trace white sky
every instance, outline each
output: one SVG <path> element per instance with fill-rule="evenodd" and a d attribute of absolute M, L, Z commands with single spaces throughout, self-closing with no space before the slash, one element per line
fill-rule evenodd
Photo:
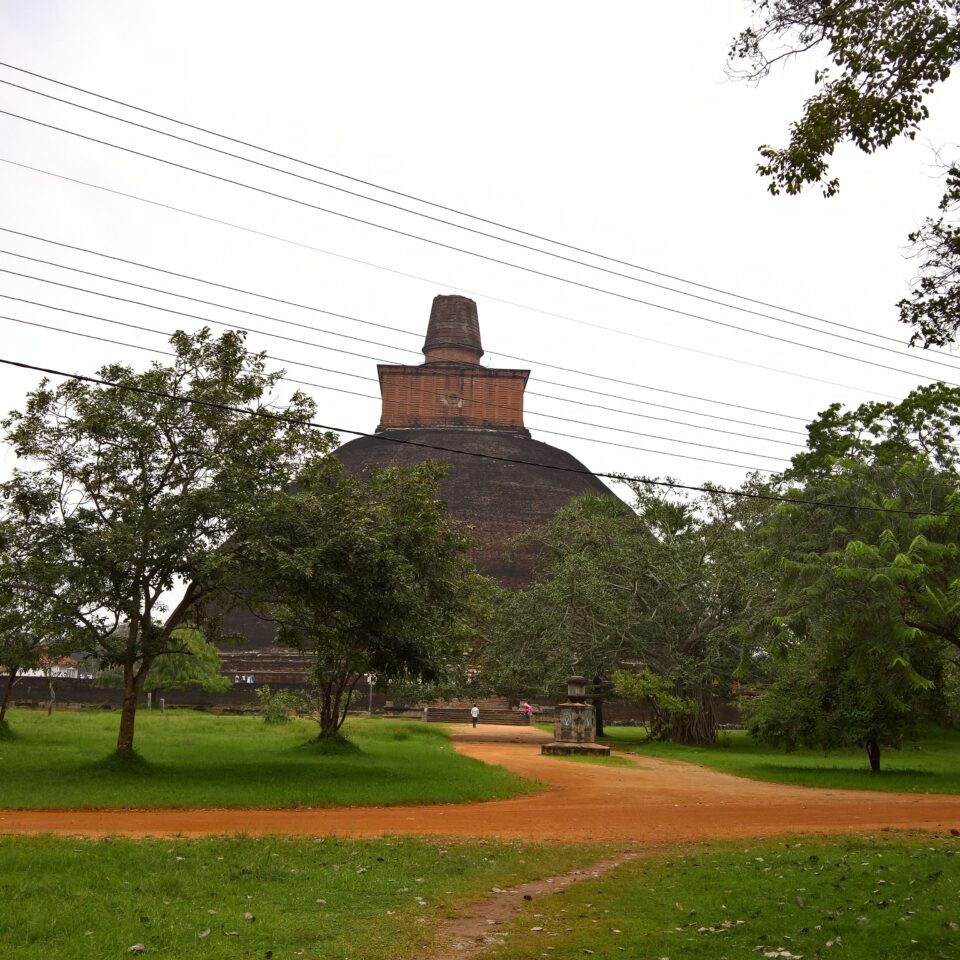
<path fill-rule="evenodd" d="M 839 197 L 771 198 L 754 170 L 759 143 L 782 144 L 812 81 L 815 62 L 806 59 L 755 88 L 724 79 L 728 41 L 748 22 L 741 0 L 692 0 L 686 3 L 370 3 L 0 0 L 0 59 L 402 191 L 643 265 L 907 341 L 894 304 L 906 292 L 916 265 L 904 258 L 905 237 L 940 199 L 929 146 L 950 143 L 960 102 L 955 80 L 938 93 L 922 137 L 871 159 L 845 147 L 832 165 L 843 182 Z M 450 252 L 0 116 L 0 155 L 384 266 L 378 269 L 0 164 L 0 225 L 412 331 L 406 336 L 194 284 L 0 233 L 0 247 L 396 346 L 374 347 L 157 295 L 0 255 L 0 266 L 398 362 L 420 362 L 419 351 L 434 294 L 465 293 L 478 301 L 486 361 L 496 366 L 527 366 L 502 357 L 507 352 L 534 360 L 529 390 L 698 423 L 697 429 L 527 395 L 527 409 L 662 436 L 658 439 L 527 416 L 534 437 L 565 448 L 594 470 L 737 484 L 746 470 L 557 436 L 548 430 L 776 470 L 792 452 L 788 435 L 577 392 L 576 386 L 802 431 L 803 423 L 545 369 L 548 362 L 659 388 L 810 419 L 828 404 L 901 396 L 920 381 L 960 376 L 908 353 L 900 357 L 529 253 L 185 145 L 0 85 L 0 107 L 385 224 L 632 296 L 915 372 L 906 375 L 734 331 Z M 88 374 L 114 358 L 145 366 L 149 353 L 30 328 L 2 319 L 1 356 Z M 0 273 L 0 292 L 166 331 L 201 323 Z M 1 314 L 163 349 L 163 338 L 0 298 Z M 375 361 L 253 335 L 249 345 L 284 358 L 376 378 Z M 321 422 L 372 432 L 379 419 L 379 401 L 313 388 Z M 0 368 L 0 411 L 18 407 L 39 375 Z M 288 364 L 291 377 L 378 396 L 377 384 Z M 2 78 L 185 133 L 179 129 L 0 68 Z M 652 342 L 660 341 L 776 368 L 775 372 Z M 291 169 L 350 187 L 339 179 L 287 163 Z M 734 449 L 726 452 L 677 444 L 678 439 Z M 717 432 L 711 425 L 770 439 L 748 439 Z M 12 467 L 12 453 L 1 448 L 0 475 Z"/>

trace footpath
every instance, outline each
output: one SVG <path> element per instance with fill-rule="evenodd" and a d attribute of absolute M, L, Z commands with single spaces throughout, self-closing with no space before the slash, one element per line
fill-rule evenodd
<path fill-rule="evenodd" d="M 545 784 L 544 791 L 509 800 L 472 804 L 316 809 L 0 810 L 0 833 L 80 835 L 189 836 L 236 834 L 364 837 L 394 834 L 580 841 L 619 841 L 651 843 L 796 834 L 880 831 L 884 829 L 960 830 L 960 796 L 886 793 L 787 786 L 747 780 L 686 763 L 637 756 L 630 767 L 594 765 L 540 755 L 538 742 L 550 738 L 534 728 L 485 726 L 455 732 L 455 747 L 465 755 Z"/>

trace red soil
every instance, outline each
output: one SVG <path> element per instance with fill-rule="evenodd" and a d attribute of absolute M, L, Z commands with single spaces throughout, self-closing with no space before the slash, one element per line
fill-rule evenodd
<path fill-rule="evenodd" d="M 104 810 L 0 810 L 0 833 L 143 836 L 249 834 L 331 835 L 355 837 L 394 834 L 501 837 L 526 839 L 662 841 L 764 836 L 793 833 L 829 833 L 875 831 L 887 828 L 941 831 L 960 828 L 960 796 L 890 793 L 793 787 L 746 780 L 688 764 L 642 757 L 630 768 L 582 764 L 540 755 L 536 742 L 484 742 L 467 736 L 456 744 L 461 753 L 546 784 L 549 790 L 515 799 L 485 803 L 396 807 L 277 810 L 192 809 Z M 505 735 L 516 738 L 519 731 L 505 727 Z"/>

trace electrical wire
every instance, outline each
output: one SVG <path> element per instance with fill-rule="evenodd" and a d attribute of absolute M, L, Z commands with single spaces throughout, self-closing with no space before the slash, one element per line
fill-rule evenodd
<path fill-rule="evenodd" d="M 910 377 L 924 379 L 924 374 L 846 354 L 761 331 L 752 329 L 640 298 L 492 256 L 329 208 L 304 200 L 152 154 L 0 108 L 0 114 L 145 159 L 280 200 L 387 232 L 394 235 L 415 240 L 443 249 L 462 254 L 590 291 L 725 328 L 842 359 L 905 375 Z M 949 381 L 943 381 L 955 386 L 960 384 Z"/>
<path fill-rule="evenodd" d="M 493 220 L 351 175 L 167 115 L 5 62 L 0 60 L 0 66 L 151 116 L 242 146 L 397 196 L 523 236 L 647 273 L 740 300 L 902 345 L 901 341 L 896 338 L 741 294 L 607 255 Z M 30 88 L 0 79 L 7 85 L 148 130 L 208 149 L 215 148 L 150 127 Z M 504 242 L 515 243 L 509 239 L 474 230 L 466 226 L 437 218 L 429 218 Z M 396 209 L 424 217 L 428 215 L 391 204 Z M 553 252 L 541 250 L 521 244 L 520 246 L 551 256 L 559 256 Z M 259 161 L 224 151 L 218 151 L 252 163 Z M 697 296 L 684 291 L 661 287 L 684 296 Z M 700 297 L 706 301 L 737 309 L 733 305 Z M 276 170 L 299 178 L 297 173 L 270 166 Z M 372 202 L 384 203 L 378 199 L 351 192 Z M 594 269 L 603 269 L 595 265 L 572 261 Z M 616 273 L 639 282 L 646 282 L 637 277 Z M 334 189 L 343 189 L 333 185 L 322 183 Z"/>
<path fill-rule="evenodd" d="M 0 247 L 0 253 L 69 271 L 149 291 L 247 315 L 316 332 L 353 340 L 377 346 L 418 354 L 422 351 L 409 350 L 392 344 L 360 338 L 307 324 L 298 323 L 274 316 L 147 285 L 117 277 L 15 252 Z M 63 283 L 58 281 L 0 267 L 0 272 L 40 282 L 56 285 L 80 292 L 117 300 L 153 309 L 174 313 L 179 313 L 157 305 L 120 297 L 99 291 Z M 531 364 L 537 364 L 581 375 L 606 379 L 632 386 L 644 387 L 644 385 L 636 384 L 586 372 L 573 368 L 558 367 L 550 364 L 542 364 L 538 361 L 515 357 L 496 351 L 499 355 Z M 652 417 L 648 414 L 614 409 L 595 404 L 584 403 L 583 405 L 637 417 L 664 420 L 686 426 L 706 429 L 706 426 L 682 421 L 669 420 L 661 417 Z M 732 418 L 717 418 L 736 423 L 789 433 L 795 436 L 806 437 L 803 433 Z M 537 396 L 576 404 L 582 401 L 527 390 L 527 395 Z M 720 431 L 747 438 L 782 443 L 786 442 L 770 438 L 741 433 L 737 431 L 721 430 Z M 574 390 L 584 389 L 575 385 L 545 380 L 545 383 Z M 405 331 L 392 326 L 390 329 L 420 337 L 411 331 Z M 279 335 L 258 331 L 265 335 L 282 339 L 288 339 Z M 195 319 L 207 319 L 191 314 L 180 314 Z M 709 414 L 701 414 L 697 411 L 682 411 L 704 416 L 714 416 Z M 336 315 L 349 320 L 353 318 L 343 314 Z M 320 349 L 327 349 L 324 345 L 313 344 Z M 666 409 L 678 409 L 667 406 Z M 370 357 L 367 359 L 383 359 Z M 720 429 L 711 426 L 710 429 Z M 641 403 L 646 401 L 635 401 Z"/>
<path fill-rule="evenodd" d="M 734 491 L 713 487 L 683 484 L 615 473 L 595 473 L 587 469 L 548 464 L 480 452 L 460 450 L 410 439 L 371 433 L 268 412 L 260 409 L 253 410 L 224 403 L 183 396 L 56 369 L 0 357 L 0 364 L 148 396 L 201 406 L 247 416 L 258 416 L 284 423 L 391 443 L 428 449 L 451 454 L 600 478 L 731 497 L 879 514 L 890 514 L 923 517 L 951 517 L 955 514 L 881 507 L 859 504 L 855 505 L 746 491 Z"/>
<path fill-rule="evenodd" d="M 526 250 L 668 292 L 808 331 L 894 354 L 901 357 L 905 356 L 903 349 L 895 349 L 772 315 L 683 290 L 590 263 L 428 214 L 288 170 L 153 127 L 0 78 L 0 83 L 51 100 L 219 154 L 389 208 Z M 957 361 L 947 362 L 926 356 L 916 356 L 918 360 L 957 370 Z M 862 334 L 873 335 L 870 331 L 853 328 Z"/>
<path fill-rule="evenodd" d="M 55 172 L 0 156 L 0 162 L 46 176 L 139 202 L 285 244 L 417 281 L 484 298 L 491 301 L 613 333 L 641 341 L 732 363 L 843 389 L 850 389 L 852 385 L 848 382 L 843 383 L 691 347 L 584 320 L 465 288 L 443 281 L 420 276 L 272 233 L 88 181 Z M 722 401 L 711 401 L 735 408 L 788 417 L 805 423 L 808 418 L 782 414 Z M 853 385 L 859 392 L 881 397 L 887 400 L 898 400 L 898 396 Z M 674 391 L 660 390 L 680 396 L 690 396 Z"/>
<path fill-rule="evenodd" d="M 99 321 L 125 328 L 167 336 L 168 332 L 128 322 L 23 298 L 0 292 L 0 298 Z M 790 462 L 787 458 L 779 457 L 758 452 L 748 451 L 668 437 L 624 428 L 604 427 L 611 430 L 694 447 L 750 456 L 757 456 L 782 462 Z M 237 326 L 203 317 L 194 317 L 202 322 L 211 323 L 225 328 L 262 335 L 262 331 Z M 278 362 L 313 368 L 317 368 L 313 364 L 266 354 L 267 358 Z M 538 415 L 587 426 L 599 426 L 581 421 L 545 414 Z M 283 337 L 283 339 L 302 345 L 316 345 L 309 342 Z M 376 359 L 342 350 L 335 350 L 335 352 L 371 359 Z M 491 408 L 511 409 L 495 404 L 486 404 Z M 569 436 L 573 439 L 586 439 L 582 437 L 558 433 L 557 435 Z M 178 315 L 180 311 L 169 311 Z"/>
<path fill-rule="evenodd" d="M 618 443 L 597 438 L 582 437 L 543 429 L 542 432 L 595 443 L 698 462 L 744 469 L 757 473 L 774 473 L 768 468 L 762 468 L 679 453 Z M 78 337 L 151 352 L 168 356 L 174 356 L 174 354 L 137 344 L 133 344 L 66 328 L 57 327 L 6 315 L 0 315 L 0 319 L 7 320 L 23 325 Z M 328 385 L 322 385 L 281 377 L 283 380 L 305 386 L 316 386 L 329 391 L 374 399 L 378 398 Z M 143 327 L 117 321 L 106 320 L 106 322 L 166 336 L 166 332 Z M 283 363 L 291 363 L 311 368 L 313 365 L 267 355 L 267 358 Z M 685 442 L 660 437 L 669 442 Z M 760 454 L 769 459 L 781 459 Z M 712 449 L 723 450 L 728 449 L 717 447 Z M 705 446 L 698 444 L 689 444 L 695 446 Z M 729 452 L 742 453 L 734 450 Z M 72 313 L 77 311 L 64 311 Z"/>

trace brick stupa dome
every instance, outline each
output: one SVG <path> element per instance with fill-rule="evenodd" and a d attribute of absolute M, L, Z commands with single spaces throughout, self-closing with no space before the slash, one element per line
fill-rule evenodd
<path fill-rule="evenodd" d="M 480 571 L 506 587 L 519 588 L 530 582 L 534 560 L 530 548 L 512 548 L 509 543 L 521 533 L 546 522 L 573 497 L 585 493 L 612 495 L 609 489 L 570 453 L 531 438 L 523 420 L 523 398 L 529 371 L 480 367 L 482 350 L 476 302 L 461 296 L 438 296 L 434 299 L 423 350 L 426 359 L 423 365 L 378 365 L 383 408 L 375 436 L 359 438 L 342 445 L 336 453 L 349 471 L 359 472 L 371 466 L 390 464 L 408 465 L 435 458 L 450 463 L 441 488 L 451 516 L 470 527 L 475 546 L 471 554 Z M 430 447 L 394 443 L 390 439 L 407 440 Z M 482 454 L 502 460 L 470 455 Z"/>
<path fill-rule="evenodd" d="M 391 464 L 408 465 L 436 458 L 450 464 L 441 488 L 451 516 L 469 526 L 474 545 L 470 555 L 481 572 L 509 588 L 522 588 L 531 580 L 535 559 L 531 546 L 510 546 L 518 535 L 550 520 L 572 497 L 585 493 L 613 496 L 610 490 L 570 453 L 531 438 L 523 422 L 523 398 L 529 371 L 481 367 L 482 350 L 476 303 L 462 296 L 438 296 L 434 300 L 423 350 L 426 359 L 423 365 L 378 365 L 382 402 L 381 420 L 374 436 L 362 437 L 342 445 L 336 453 L 348 471 L 361 472 L 372 466 Z M 228 614 L 224 629 L 246 639 L 221 652 L 226 673 L 254 673 L 259 681 L 286 677 L 267 655 L 280 656 L 273 646 L 274 624 L 241 608 Z M 286 650 L 290 676 L 302 674 L 302 662 Z M 427 447 L 390 442 L 390 438 L 413 441 Z M 470 454 L 481 454 L 502 459 L 488 459 Z"/>

